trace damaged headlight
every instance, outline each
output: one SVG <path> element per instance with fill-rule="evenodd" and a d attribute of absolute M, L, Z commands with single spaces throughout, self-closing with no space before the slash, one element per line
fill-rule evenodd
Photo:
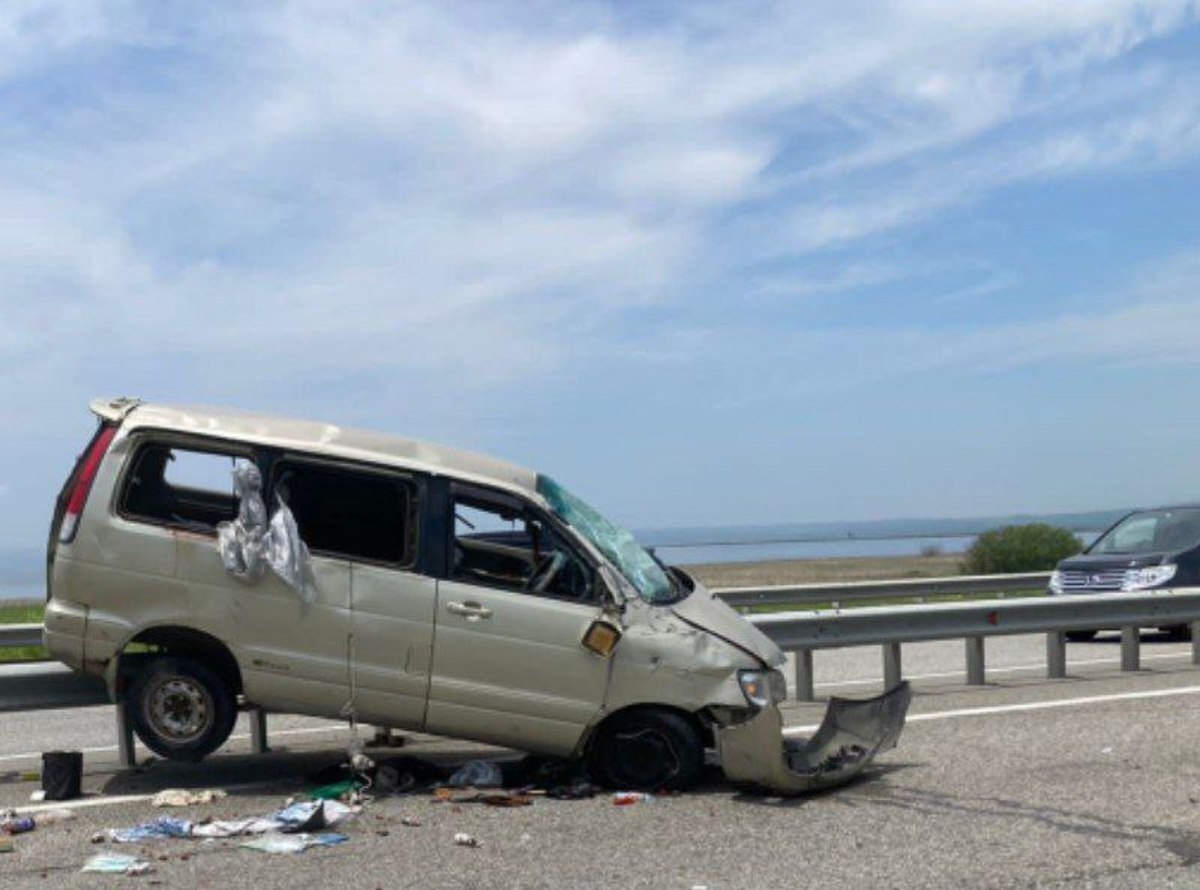
<path fill-rule="evenodd" d="M 756 708 L 766 707 L 773 701 L 778 701 L 786 698 L 786 683 L 781 672 L 774 670 L 769 671 L 753 670 L 743 670 L 738 673 L 738 678 L 741 689 L 749 704 Z"/>

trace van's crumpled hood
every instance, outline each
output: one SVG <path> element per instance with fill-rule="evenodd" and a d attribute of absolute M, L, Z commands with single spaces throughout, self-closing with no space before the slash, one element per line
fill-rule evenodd
<path fill-rule="evenodd" d="M 700 583 L 695 581 L 695 589 L 687 598 L 670 606 L 671 611 L 682 620 L 693 626 L 715 635 L 760 660 L 767 666 L 773 668 L 781 667 L 785 661 L 784 653 L 771 639 Z"/>

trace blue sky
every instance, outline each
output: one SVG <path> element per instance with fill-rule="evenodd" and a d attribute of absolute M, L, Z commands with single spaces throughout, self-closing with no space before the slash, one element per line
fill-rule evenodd
<path fill-rule="evenodd" d="M 40 543 L 54 494 L 91 427 L 85 401 L 98 394 L 232 405 L 362 425 L 487 451 L 549 471 L 621 521 L 640 527 L 1080 510 L 1200 497 L 1200 373 L 1200 26 L 1195 2 L 644 3 L 210 3 L 77 0 L 13 0 L 0 6 L 0 382 L 7 412 L 0 444 L 0 550 Z"/>

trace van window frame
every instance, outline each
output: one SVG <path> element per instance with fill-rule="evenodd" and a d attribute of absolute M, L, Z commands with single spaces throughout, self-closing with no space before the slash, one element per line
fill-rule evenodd
<path fill-rule="evenodd" d="M 126 509 L 126 502 L 134 470 L 144 450 L 156 446 L 164 446 L 172 449 L 246 460 L 257 465 L 262 471 L 262 454 L 250 443 L 218 438 L 182 435 L 169 431 L 150 428 L 140 428 L 129 435 L 130 446 L 114 488 L 110 512 L 125 521 L 213 538 L 217 536 L 216 527 L 202 529 L 195 526 L 133 512 Z M 230 493 L 236 509 L 237 500 L 233 493 L 232 472 L 230 478 Z"/>
<path fill-rule="evenodd" d="M 449 479 L 444 489 L 444 525 L 442 529 L 443 561 L 439 577 L 455 583 L 508 593 L 517 596 L 527 596 L 593 608 L 605 605 L 607 601 L 597 562 L 576 540 L 572 531 L 552 513 L 528 499 L 511 492 L 470 481 Z M 525 512 L 542 521 L 556 533 L 570 552 L 592 575 L 590 596 L 584 599 L 545 592 L 518 589 L 498 583 L 492 584 L 476 579 L 463 579 L 453 574 L 453 552 L 456 527 L 454 511 L 457 499 L 463 495 L 478 502 Z"/>
<path fill-rule="evenodd" d="M 391 570 L 427 574 L 428 558 L 424 544 L 426 537 L 423 518 L 425 514 L 426 486 L 423 475 L 404 468 L 364 461 L 349 460 L 288 450 L 275 454 L 269 462 L 268 470 L 265 474 L 264 496 L 269 514 L 274 511 L 276 478 L 287 465 L 304 465 L 358 474 L 385 477 L 401 483 L 408 488 L 408 515 L 404 520 L 406 537 L 415 536 L 403 562 L 376 559 L 335 551 L 316 549 L 301 534 L 301 538 L 314 556 L 379 567 Z"/>

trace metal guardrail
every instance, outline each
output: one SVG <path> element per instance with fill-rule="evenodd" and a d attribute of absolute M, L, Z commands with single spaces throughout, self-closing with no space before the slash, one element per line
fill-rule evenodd
<path fill-rule="evenodd" d="M 792 605 L 798 606 L 823 603 L 839 603 L 897 598 L 917 598 L 957 594 L 972 595 L 995 593 L 1012 593 L 1047 589 L 1050 572 L 1031 573 L 845 582 L 751 587 L 717 588 L 713 592 L 730 605 L 737 607 Z"/>
<path fill-rule="evenodd" d="M 0 624 L 0 648 L 24 647 L 33 646 L 41 646 L 43 641 L 43 626 L 39 623 L 28 623 L 26 624 Z"/>
<path fill-rule="evenodd" d="M 813 653 L 818 649 L 872 645 L 882 646 L 885 689 L 901 681 L 901 647 L 903 643 L 964 638 L 967 682 L 975 686 L 985 683 L 985 639 L 990 636 L 1045 633 L 1048 677 L 1066 677 L 1066 632 L 1076 630 L 1121 629 L 1121 670 L 1134 671 L 1140 668 L 1140 628 L 1188 625 L 1192 628 L 1192 662 L 1200 666 L 1200 588 L 1146 592 L 1032 597 L 942 603 L 860 607 L 848 610 L 800 611 L 755 614 L 746 617 L 785 650 L 795 654 L 795 696 L 802 701 L 814 700 Z M 951 578 L 727 589 L 715 593 L 731 605 L 790 605 L 935 595 L 1028 590 L 1046 584 L 1045 572 L 1020 575 L 970 576 Z M 0 625 L 0 647 L 41 645 L 41 624 Z M 122 763 L 132 764 L 132 738 L 121 707 L 117 711 Z M 266 716 L 256 708 L 252 725 L 255 750 L 266 750 Z M 39 700 L 35 703 L 14 703 L 10 710 L 70 705 Z"/>
<path fill-rule="evenodd" d="M 746 617 L 785 650 L 795 653 L 795 689 L 798 700 L 813 701 L 813 652 L 818 649 L 868 645 L 882 645 L 885 689 L 901 681 L 901 643 L 962 638 L 966 641 L 966 671 L 968 685 L 985 684 L 985 641 L 988 636 L 1046 633 L 1047 675 L 1052 678 L 1066 677 L 1066 632 L 1076 630 L 1121 629 L 1121 670 L 1134 671 L 1140 668 L 1140 627 L 1191 626 L 1194 664 L 1200 665 L 1200 588 L 1148 592 L 1034 597 L 1017 599 L 857 608 L 845 611 L 793 612 L 752 615 Z"/>

